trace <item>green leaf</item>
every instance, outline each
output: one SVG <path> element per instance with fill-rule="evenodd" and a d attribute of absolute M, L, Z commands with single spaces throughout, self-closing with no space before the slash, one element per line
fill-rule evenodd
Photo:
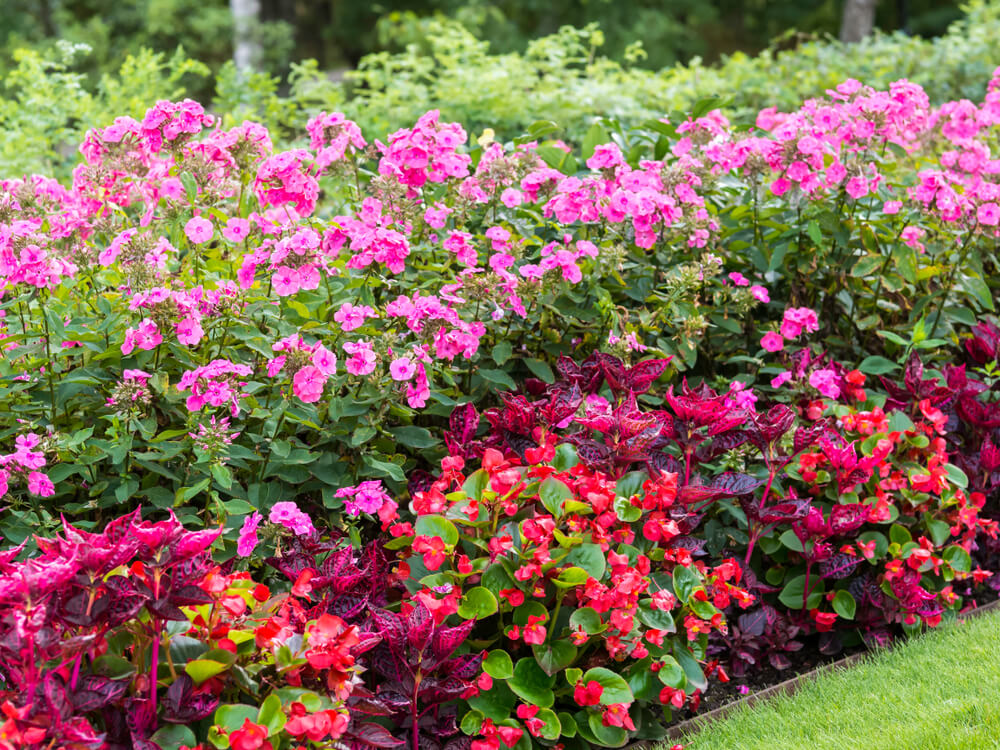
<path fill-rule="evenodd" d="M 623 728 L 615 726 L 605 726 L 602 721 L 601 714 L 597 712 L 589 712 L 587 715 L 587 724 L 595 739 L 603 747 L 607 747 L 616 748 L 624 746 L 628 739 L 628 734 Z"/>
<path fill-rule="evenodd" d="M 287 718 L 282 709 L 282 702 L 278 695 L 271 693 L 262 703 L 257 718 L 256 723 L 264 726 L 268 728 L 268 736 L 272 736 L 278 733 L 285 725 Z"/>
<path fill-rule="evenodd" d="M 550 643 L 538 644 L 533 645 L 532 650 L 538 664 L 547 675 L 553 676 L 575 661 L 577 654 L 577 647 L 565 640 L 555 640 Z"/>
<path fill-rule="evenodd" d="M 617 518 L 626 523 L 633 523 L 639 520 L 642 514 L 642 509 L 633 505 L 628 498 L 618 495 L 613 505 Z"/>
<path fill-rule="evenodd" d="M 590 607 L 582 607 L 573 611 L 570 617 L 570 626 L 573 630 L 580 628 L 589 635 L 600 633 L 608 627 L 603 623 L 600 614 L 594 609 Z"/>
<path fill-rule="evenodd" d="M 703 690 L 707 687 L 708 683 L 699 663 L 688 648 L 675 639 L 673 647 L 673 656 L 682 667 L 689 683 L 696 689 Z"/>
<path fill-rule="evenodd" d="M 858 368 L 862 373 L 876 375 L 886 374 L 894 370 L 898 369 L 899 365 L 884 357 L 876 355 L 872 355 L 867 357 L 859 364 Z"/>
<path fill-rule="evenodd" d="M 550 709 L 546 708 L 540 708 L 535 716 L 537 720 L 544 722 L 544 726 L 540 729 L 540 736 L 545 739 L 554 741 L 559 739 L 563 735 L 562 724 L 560 716 Z"/>
<path fill-rule="evenodd" d="M 594 667 L 586 671 L 582 679 L 585 685 L 592 681 L 597 681 L 604 689 L 601 695 L 601 702 L 604 706 L 619 703 L 631 703 L 634 698 L 632 691 L 625 679 L 616 673 L 604 667 Z"/>
<path fill-rule="evenodd" d="M 976 277 L 967 277 L 964 281 L 964 286 L 976 299 L 983 307 L 991 311 L 995 311 L 995 305 L 992 294 L 989 287 L 983 279 Z"/>
<path fill-rule="evenodd" d="M 661 667 L 657 674 L 658 678 L 663 684 L 676 689 L 684 689 L 687 683 L 686 673 L 676 659 L 669 655 L 665 655 L 660 658 Z"/>
<path fill-rule="evenodd" d="M 892 250 L 892 256 L 897 269 L 902 277 L 911 284 L 916 284 L 917 280 L 917 260 L 916 249 L 905 244 L 899 244 Z"/>
<path fill-rule="evenodd" d="M 492 357 L 494 361 L 498 366 L 502 366 L 509 360 L 512 355 L 513 349 L 512 344 L 506 339 L 497 343 L 492 350 Z"/>
<path fill-rule="evenodd" d="M 854 618 L 856 610 L 856 602 L 852 594 L 846 590 L 838 590 L 835 595 L 832 604 L 833 609 L 840 617 L 850 620 Z"/>
<path fill-rule="evenodd" d="M 912 535 L 906 527 L 899 524 L 894 524 L 890 527 L 889 534 L 889 538 L 892 543 L 902 545 L 912 541 Z"/>
<path fill-rule="evenodd" d="M 805 574 L 794 577 L 788 581 L 779 595 L 779 601 L 790 609 L 802 609 L 805 589 Z M 815 572 L 810 578 L 810 591 L 806 608 L 811 609 L 818 607 L 822 601 L 825 585 Z"/>
<path fill-rule="evenodd" d="M 957 466 L 947 462 L 944 466 L 945 471 L 949 481 L 956 486 L 964 489 L 968 487 L 968 478 L 964 472 Z"/>
<path fill-rule="evenodd" d="M 674 592 L 677 597 L 682 603 L 686 603 L 692 594 L 701 584 L 701 580 L 697 574 L 690 568 L 686 566 L 680 565 L 674 568 L 673 575 L 673 582 Z"/>
<path fill-rule="evenodd" d="M 578 458 L 575 447 L 569 443 L 562 443 L 557 446 L 554 459 L 552 464 L 555 469 L 560 472 L 567 471 L 575 466 L 578 462 Z"/>
<path fill-rule="evenodd" d="M 590 576 L 584 569 L 573 566 L 562 571 L 553 581 L 555 585 L 561 588 L 568 588 L 581 585 L 586 583 Z"/>
<path fill-rule="evenodd" d="M 562 506 L 563 501 L 573 498 L 573 492 L 565 483 L 553 477 L 547 477 L 541 484 L 539 488 L 539 496 L 543 504 L 550 514 L 556 518 L 560 518 L 564 513 Z"/>
<path fill-rule="evenodd" d="M 495 722 L 506 720 L 510 715 L 518 701 L 508 686 L 508 681 L 496 679 L 489 691 L 480 691 L 478 695 L 467 700 L 471 709 L 477 710 Z M 534 659 L 530 658 L 530 663 L 535 664 Z"/>
<path fill-rule="evenodd" d="M 945 549 L 941 557 L 957 572 L 970 573 L 972 569 L 971 557 L 968 552 L 958 545 L 952 545 Z"/>
<path fill-rule="evenodd" d="M 676 626 L 671 611 L 664 609 L 653 609 L 651 605 L 652 599 L 642 599 L 638 604 L 638 618 L 648 627 L 668 632 L 675 632 Z"/>
<path fill-rule="evenodd" d="M 500 649 L 496 649 L 489 652 L 486 658 L 483 662 L 483 670 L 492 677 L 496 679 L 508 679 L 512 677 L 514 672 L 512 659 L 508 653 Z"/>
<path fill-rule="evenodd" d="M 506 682 L 516 695 L 531 704 L 537 705 L 541 708 L 550 708 L 554 703 L 554 694 L 552 690 L 554 683 L 554 678 L 545 673 L 534 657 L 526 657 L 519 659 L 514 669 L 513 677 Z"/>
<path fill-rule="evenodd" d="M 430 431 L 425 428 L 416 426 L 409 425 L 389 429 L 389 431 L 396 439 L 400 444 L 417 449 L 427 448 L 437 444 L 440 441 L 432 435 Z"/>
<path fill-rule="evenodd" d="M 600 580 L 604 575 L 606 568 L 606 557 L 600 546 L 592 543 L 584 543 L 573 548 L 564 560 L 568 563 L 582 568 L 594 578 Z"/>
<path fill-rule="evenodd" d="M 419 536 L 439 537 L 444 541 L 446 545 L 453 546 L 459 542 L 459 532 L 455 525 L 450 521 L 439 515 L 427 515 L 419 517 L 414 525 L 414 532 Z"/>
<path fill-rule="evenodd" d="M 822 232 L 820 226 L 815 220 L 811 220 L 807 225 L 806 232 L 815 245 L 818 247 L 822 246 L 823 238 Z"/>
<path fill-rule="evenodd" d="M 195 659 L 187 663 L 184 668 L 187 673 L 196 684 L 200 684 L 206 680 L 228 670 L 231 665 L 210 659 Z"/>
<path fill-rule="evenodd" d="M 186 726 L 175 724 L 168 724 L 156 731 L 150 738 L 151 741 L 156 743 L 162 750 L 179 750 L 180 746 L 193 747 L 197 745 L 197 738 L 191 729 Z"/>
<path fill-rule="evenodd" d="M 498 600 L 492 592 L 483 586 L 478 586 L 467 591 L 459 604 L 458 611 L 459 616 L 465 619 L 482 619 L 498 612 Z"/>
<path fill-rule="evenodd" d="M 516 388 L 516 384 L 513 380 L 505 371 L 501 370 L 480 368 L 475 371 L 479 375 L 485 380 L 489 382 L 512 390 Z"/>
<path fill-rule="evenodd" d="M 532 358 L 524 359 L 525 364 L 532 373 L 538 378 L 548 384 L 555 383 L 555 376 L 550 366 L 545 362 L 541 360 Z"/>
<path fill-rule="evenodd" d="M 224 704 L 217 709 L 213 719 L 213 723 L 220 726 L 225 729 L 232 731 L 236 730 L 243 726 L 244 721 L 248 719 L 252 722 L 256 722 L 258 714 L 258 707 L 242 704 Z"/>
<path fill-rule="evenodd" d="M 872 255 L 864 255 L 852 267 L 849 274 L 856 278 L 863 278 L 871 275 L 880 268 L 884 261 L 883 257 Z"/>

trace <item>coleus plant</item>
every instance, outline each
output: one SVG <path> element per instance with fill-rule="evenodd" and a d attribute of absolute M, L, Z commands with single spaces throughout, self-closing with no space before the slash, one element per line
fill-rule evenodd
<path fill-rule="evenodd" d="M 524 460 L 486 447 L 479 468 L 467 474 L 462 456 L 445 457 L 439 476 L 427 490 L 415 492 L 410 506 L 415 521 L 392 524 L 390 548 L 399 549 L 411 597 L 426 606 L 436 621 L 465 620 L 470 644 L 489 650 L 460 726 L 467 735 L 479 735 L 472 748 L 533 747 L 556 742 L 566 747 L 621 746 L 629 736 L 660 737 L 670 709 L 698 699 L 715 667 L 705 668 L 707 633 L 725 626 L 720 610 L 736 600 L 747 606 L 754 598 L 740 586 L 741 568 L 734 559 L 712 566 L 696 561 L 677 524 L 662 514 L 678 501 L 676 475 L 662 473 L 655 480 L 635 471 L 617 480 L 580 462 L 572 445 L 552 442 L 526 449 Z"/>
<path fill-rule="evenodd" d="M 3 722 L 0 726 L 0 746 L 6 750 L 48 747 L 165 750 L 206 742 L 218 748 L 281 748 L 294 745 L 297 738 L 326 743 L 346 734 L 349 722 L 345 701 L 358 681 L 355 659 L 380 639 L 330 613 L 310 612 L 305 583 L 277 596 L 246 573 L 226 572 L 210 558 L 210 549 L 220 534 L 218 529 L 188 531 L 171 515 L 163 522 L 142 521 L 138 510 L 115 520 L 101 533 L 88 532 L 65 522 L 60 536 L 36 539 L 38 553 L 18 562 L 22 546 L 0 554 L 0 595 L 5 611 L 0 623 Z"/>

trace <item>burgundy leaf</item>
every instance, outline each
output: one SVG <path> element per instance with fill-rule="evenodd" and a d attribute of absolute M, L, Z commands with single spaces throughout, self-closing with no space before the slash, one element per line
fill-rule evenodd
<path fill-rule="evenodd" d="M 645 393 L 667 368 L 672 358 L 668 357 L 664 359 L 647 360 L 637 364 L 628 370 L 625 380 L 628 390 L 637 394 Z"/>
<path fill-rule="evenodd" d="M 851 574 L 857 566 L 862 562 L 862 558 L 844 553 L 838 553 L 825 560 L 821 561 L 819 564 L 820 575 L 825 579 L 840 579 L 845 578 Z"/>
<path fill-rule="evenodd" d="M 440 662 L 448 658 L 467 637 L 475 624 L 475 620 L 468 620 L 458 626 L 450 628 L 440 628 L 435 631 L 431 648 L 435 659 Z"/>
<path fill-rule="evenodd" d="M 129 686 L 128 680 L 116 681 L 99 675 L 88 675 L 81 680 L 71 694 L 73 705 L 78 713 L 87 713 L 102 708 L 107 705 L 114 703 L 124 696 Z"/>
<path fill-rule="evenodd" d="M 378 724 L 368 722 L 364 722 L 359 724 L 352 723 L 349 734 L 368 745 L 366 746 L 377 748 L 387 748 L 402 747 L 408 744 L 404 741 L 395 737 L 384 727 Z"/>
<path fill-rule="evenodd" d="M 828 523 L 833 535 L 847 535 L 857 530 L 867 521 L 869 510 L 867 506 L 861 503 L 838 505 L 833 507 Z"/>
<path fill-rule="evenodd" d="M 433 635 L 434 627 L 433 617 L 423 601 L 418 601 L 417 605 L 413 608 L 407 618 L 406 624 L 407 628 L 407 639 L 410 647 L 417 653 L 423 653 L 427 647 Z"/>
<path fill-rule="evenodd" d="M 738 627 L 742 633 L 757 636 L 763 635 L 767 622 L 767 614 L 762 608 L 758 608 L 750 612 L 740 615 L 738 619 Z"/>
<path fill-rule="evenodd" d="M 781 523 L 789 523 L 798 520 L 807 516 L 811 505 L 810 501 L 804 499 L 787 501 L 767 507 L 759 516 L 759 520 L 766 525 Z"/>
<path fill-rule="evenodd" d="M 750 435 L 747 431 L 737 430 L 714 436 L 711 440 L 699 445 L 694 455 L 700 463 L 706 463 L 746 443 Z"/>

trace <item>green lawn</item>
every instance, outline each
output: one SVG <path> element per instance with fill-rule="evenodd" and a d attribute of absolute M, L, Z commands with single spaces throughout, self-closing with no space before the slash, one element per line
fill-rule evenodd
<path fill-rule="evenodd" d="M 863 663 L 826 674 L 790 697 L 783 695 L 754 709 L 742 709 L 728 718 L 682 740 L 685 750 L 783 750 L 795 748 L 814 750 L 974 750 L 1000 747 L 1000 612 L 926 634 L 893 650 L 869 657 Z"/>

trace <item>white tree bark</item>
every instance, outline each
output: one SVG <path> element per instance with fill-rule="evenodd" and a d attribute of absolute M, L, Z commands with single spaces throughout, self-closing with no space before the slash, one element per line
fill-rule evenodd
<path fill-rule="evenodd" d="M 260 22 L 261 0 L 229 0 L 233 23 L 234 44 L 233 61 L 239 71 L 249 71 L 254 69 L 259 65 L 262 55 L 260 44 L 254 33 Z"/>
<path fill-rule="evenodd" d="M 840 33 L 840 41 L 847 43 L 853 43 L 858 42 L 871 34 L 874 29 L 875 13 L 878 0 L 845 0 Z"/>

